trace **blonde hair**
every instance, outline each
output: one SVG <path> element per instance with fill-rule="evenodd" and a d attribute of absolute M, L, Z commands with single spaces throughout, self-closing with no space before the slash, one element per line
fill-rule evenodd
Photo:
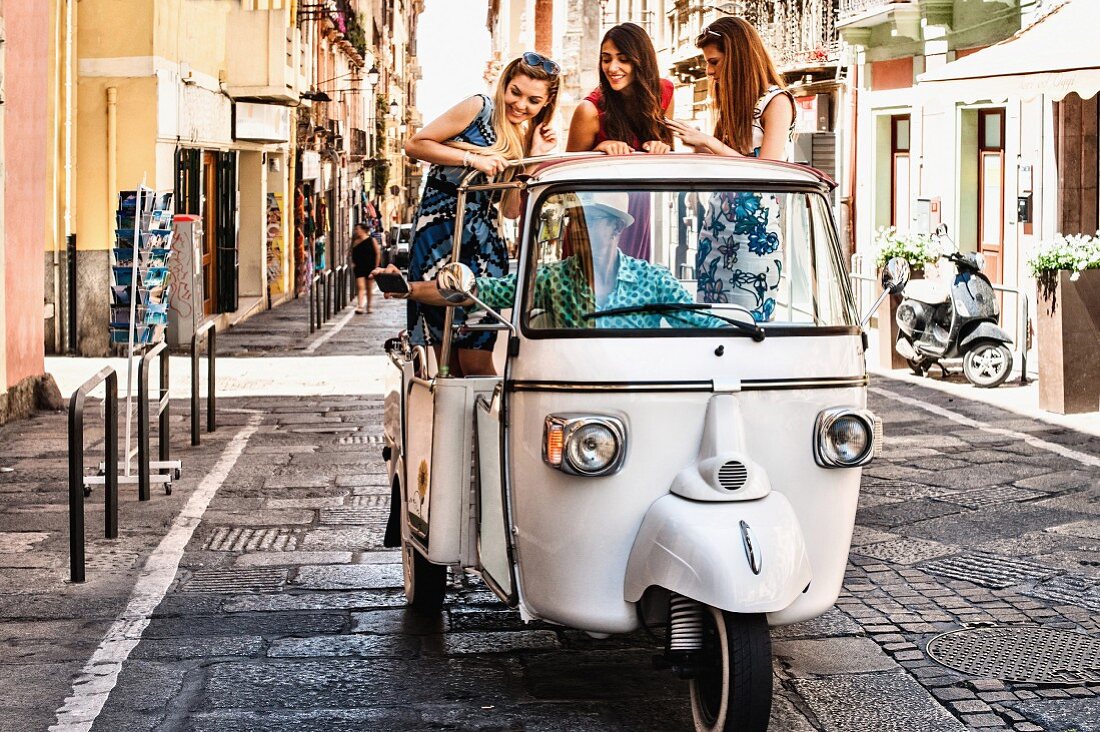
<path fill-rule="evenodd" d="M 557 105 L 560 80 L 560 74 L 550 74 L 540 65 L 532 66 L 525 63 L 522 57 L 517 57 L 504 68 L 496 87 L 493 100 L 492 123 L 496 139 L 495 143 L 487 148 L 460 141 L 451 141 L 445 144 L 459 149 L 470 150 L 485 154 L 498 154 L 510 160 L 516 160 L 526 157 L 531 148 L 532 141 L 539 128 L 553 117 Z M 544 81 L 547 85 L 547 100 L 541 110 L 530 120 L 517 124 L 507 121 L 504 98 L 508 86 L 516 76 L 521 74 L 535 81 Z"/>
<path fill-rule="evenodd" d="M 701 49 L 711 45 L 723 52 L 724 58 L 710 91 L 716 120 L 714 134 L 719 140 L 744 154 L 752 154 L 752 124 L 756 104 L 771 86 L 785 88 L 785 84 L 756 29 L 744 17 L 728 16 L 714 21 L 697 37 L 696 46 Z"/>

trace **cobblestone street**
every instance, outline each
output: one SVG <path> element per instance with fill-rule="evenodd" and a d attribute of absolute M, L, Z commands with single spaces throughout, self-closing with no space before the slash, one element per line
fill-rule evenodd
<path fill-rule="evenodd" d="M 120 540 L 102 540 L 102 492 L 94 492 L 87 505 L 88 581 L 68 584 L 65 415 L 46 413 L 0 428 L 0 730 L 90 729 L 114 732 L 149 730 L 585 730 L 691 730 L 686 683 L 651 667 L 656 644 L 643 633 L 603 640 L 544 624 L 526 625 L 473 578 L 453 578 L 443 615 L 426 620 L 403 609 L 401 553 L 381 547 L 389 490 L 380 450 L 381 396 L 352 394 L 221 397 L 217 431 L 190 448 L 186 399 L 173 402 L 173 455 L 185 465 L 172 493 L 139 504 L 131 487 L 121 486 Z M 866 469 L 845 588 L 835 608 L 814 621 L 773 629 L 775 697 L 771 729 L 781 732 L 908 732 L 982 730 L 1081 732 L 1100 731 L 1100 438 L 911 384 L 874 378 L 869 405 L 885 421 L 885 454 Z M 377 300 L 374 315 L 339 313 L 318 333 L 309 335 L 304 299 L 248 320 L 218 338 L 224 364 L 290 357 L 304 373 L 330 356 L 382 358 L 381 344 L 404 320 L 403 303 Z M 102 448 L 89 439 L 88 466 Z M 100 419 L 89 417 L 89 436 L 97 434 Z"/>

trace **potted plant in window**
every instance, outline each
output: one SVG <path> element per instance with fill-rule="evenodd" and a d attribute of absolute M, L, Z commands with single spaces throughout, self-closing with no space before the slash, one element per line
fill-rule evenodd
<path fill-rule="evenodd" d="M 942 248 L 938 241 L 927 234 L 899 232 L 894 226 L 878 228 L 873 244 L 876 258 L 876 267 L 879 274 L 889 259 L 897 257 L 907 260 L 911 269 L 911 279 L 923 279 L 926 265 L 934 262 L 941 256 Z M 891 295 L 881 305 L 877 314 L 879 337 L 880 365 L 886 368 L 906 368 L 906 361 L 894 348 L 898 333 L 898 328 L 895 317 L 897 308 L 902 299 L 900 295 Z"/>
<path fill-rule="evenodd" d="M 1100 411 L 1100 231 L 1095 235 L 1058 235 L 1040 243 L 1028 258 L 1028 264 L 1037 283 L 1037 323 L 1040 408 L 1063 414 Z"/>

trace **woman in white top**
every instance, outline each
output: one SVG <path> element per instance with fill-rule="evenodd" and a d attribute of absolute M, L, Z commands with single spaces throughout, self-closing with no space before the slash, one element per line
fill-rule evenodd
<path fill-rule="evenodd" d="M 715 123 L 714 134 L 708 134 L 676 121 L 667 122 L 673 133 L 698 152 L 736 157 L 757 157 L 788 161 L 791 157 L 795 114 L 793 98 L 783 87 L 782 79 L 754 27 L 743 18 L 731 16 L 714 21 L 697 39 L 696 44 L 702 51 L 711 83 Z M 697 297 L 702 302 L 738 303 L 748 308 L 758 322 L 772 319 L 782 272 L 780 207 L 774 198 L 752 193 L 723 192 L 711 196 L 701 225 L 696 259 Z"/>

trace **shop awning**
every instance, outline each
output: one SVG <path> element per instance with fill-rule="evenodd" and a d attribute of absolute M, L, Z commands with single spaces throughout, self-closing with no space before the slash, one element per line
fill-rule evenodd
<path fill-rule="evenodd" d="M 1074 92 L 1084 99 L 1094 97 L 1100 89 L 1100 37 L 1096 34 L 1100 24 L 1100 3 L 1095 0 L 1067 0 L 1067 2 L 1020 31 L 1011 38 L 919 76 L 918 84 L 925 92 L 963 102 L 1003 101 L 1011 97 L 1030 99 L 1042 94 L 1056 101 Z"/>

